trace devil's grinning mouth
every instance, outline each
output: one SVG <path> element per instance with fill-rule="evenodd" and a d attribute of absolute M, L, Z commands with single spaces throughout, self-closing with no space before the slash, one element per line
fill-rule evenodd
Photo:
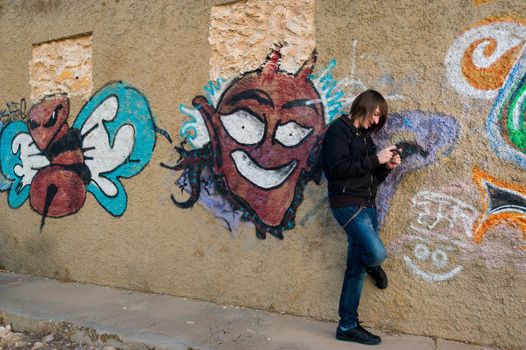
<path fill-rule="evenodd" d="M 278 168 L 268 169 L 263 168 L 254 160 L 243 150 L 237 150 L 231 153 L 231 156 L 238 171 L 243 177 L 257 186 L 264 189 L 271 189 L 280 186 L 289 176 L 293 171 L 297 165 L 297 161 L 294 160 Z"/>

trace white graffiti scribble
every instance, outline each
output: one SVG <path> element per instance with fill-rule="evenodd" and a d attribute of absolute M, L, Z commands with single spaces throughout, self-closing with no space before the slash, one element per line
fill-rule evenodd
<path fill-rule="evenodd" d="M 467 237 L 471 238 L 471 227 L 478 214 L 475 208 L 456 198 L 447 194 L 428 191 L 421 191 L 415 195 L 412 201 L 416 214 L 415 221 L 409 226 L 414 233 L 405 237 L 405 241 L 410 243 L 411 254 L 404 254 L 402 258 L 410 271 L 428 283 L 440 282 L 448 280 L 456 276 L 463 270 L 463 266 L 450 259 L 450 254 L 457 254 L 468 246 L 463 240 Z"/>
<path fill-rule="evenodd" d="M 414 243 L 411 252 L 411 256 L 407 254 L 403 255 L 403 259 L 408 269 L 428 283 L 439 282 L 448 280 L 462 272 L 463 266 L 459 265 L 454 265 L 455 263 L 451 261 L 448 254 L 455 253 L 461 248 L 458 241 L 453 240 L 443 235 L 436 235 L 431 231 L 417 231 L 425 234 L 428 238 L 412 235 L 407 238 Z"/>
<path fill-rule="evenodd" d="M 453 238 L 445 234 L 443 234 L 439 232 L 428 230 L 427 229 L 418 227 L 414 225 L 410 225 L 410 227 L 413 231 L 421 236 L 430 237 L 446 242 L 451 243 L 461 248 L 467 249 L 470 245 L 458 239 Z"/>
<path fill-rule="evenodd" d="M 351 73 L 350 77 L 342 79 L 339 83 L 338 87 L 346 89 L 346 94 L 342 104 L 344 109 L 348 109 L 351 105 L 354 100 L 360 93 L 369 88 L 366 83 L 356 77 L 356 55 L 358 40 L 354 40 L 352 44 L 352 54 Z M 405 96 L 395 93 L 389 93 L 384 97 L 388 100 L 405 100 Z M 371 56 L 368 58 L 376 59 L 377 61 L 377 56 Z M 360 58 L 367 57 L 364 53 Z"/>
<path fill-rule="evenodd" d="M 442 274 L 433 273 L 424 271 L 418 268 L 412 261 L 408 256 L 404 256 L 404 260 L 409 268 L 417 275 L 427 282 L 431 283 L 432 282 L 438 282 L 448 280 L 458 274 L 463 268 L 462 266 L 457 266 L 452 270 L 446 273 Z"/>
<path fill-rule="evenodd" d="M 440 223 L 445 222 L 449 228 L 460 227 L 468 238 L 472 236 L 471 230 L 476 216 L 477 210 L 473 207 L 451 196 L 441 193 L 436 193 L 428 191 L 421 191 L 412 200 L 413 205 L 416 209 L 420 210 L 417 219 L 417 223 L 431 230 L 437 227 Z"/>

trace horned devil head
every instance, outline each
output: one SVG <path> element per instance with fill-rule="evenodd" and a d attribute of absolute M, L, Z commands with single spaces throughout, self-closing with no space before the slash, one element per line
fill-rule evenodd
<path fill-rule="evenodd" d="M 310 77 L 316 62 L 316 55 L 315 51 L 294 75 L 280 69 L 280 49 L 275 49 L 262 67 L 256 70 L 247 72 L 230 82 L 220 96 L 216 108 L 203 96 L 198 96 L 193 99 L 193 105 L 203 117 L 210 137 L 211 163 L 214 177 L 223 193 L 235 207 L 245 211 L 245 218 L 255 223 L 258 237 L 264 238 L 266 231 L 282 239 L 282 231 L 293 227 L 296 208 L 301 203 L 304 185 L 312 179 L 319 179 L 319 170 L 315 166 L 325 124 L 324 109 L 322 101 Z"/>

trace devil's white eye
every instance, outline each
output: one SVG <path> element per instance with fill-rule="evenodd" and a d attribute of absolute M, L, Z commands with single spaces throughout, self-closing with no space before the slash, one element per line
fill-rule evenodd
<path fill-rule="evenodd" d="M 276 131 L 275 138 L 278 142 L 287 147 L 295 146 L 301 142 L 304 138 L 306 138 L 314 129 L 300 126 L 300 125 L 294 122 L 290 122 L 279 126 Z"/>
<path fill-rule="evenodd" d="M 243 110 L 241 110 L 229 115 L 221 116 L 221 121 L 227 132 L 227 133 L 239 143 L 245 145 L 255 145 L 263 138 L 265 130 L 265 124 L 256 117 L 248 112 Z"/>

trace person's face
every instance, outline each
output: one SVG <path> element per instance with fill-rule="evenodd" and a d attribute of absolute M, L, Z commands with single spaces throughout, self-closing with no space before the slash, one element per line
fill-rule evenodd
<path fill-rule="evenodd" d="M 380 120 L 381 112 L 379 106 L 377 106 L 373 114 L 365 117 L 361 120 L 360 127 L 364 129 L 367 129 L 374 125 L 378 124 Z"/>

